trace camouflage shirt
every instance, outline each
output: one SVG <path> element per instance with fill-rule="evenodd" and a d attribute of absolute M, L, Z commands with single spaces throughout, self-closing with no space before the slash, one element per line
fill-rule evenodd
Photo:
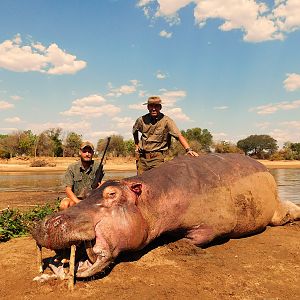
<path fill-rule="evenodd" d="M 160 113 L 157 118 L 153 118 L 149 113 L 138 118 L 135 123 L 133 127 L 133 134 L 135 134 L 138 130 L 141 134 L 141 139 L 139 143 L 140 148 L 146 151 L 158 151 L 162 150 L 163 151 L 168 149 L 170 145 L 171 137 L 172 136 L 177 139 L 180 134 L 180 132 L 175 123 L 170 117 L 164 115 L 164 114 Z"/>
<path fill-rule="evenodd" d="M 64 176 L 64 183 L 66 187 L 71 187 L 75 195 L 78 196 L 83 190 L 86 187 L 87 191 L 91 190 L 91 186 L 94 180 L 96 171 L 99 165 L 99 162 L 92 161 L 92 163 L 88 169 L 86 171 L 83 167 L 81 160 L 77 161 L 79 162 L 72 163 L 72 164 L 68 166 L 67 170 Z"/>

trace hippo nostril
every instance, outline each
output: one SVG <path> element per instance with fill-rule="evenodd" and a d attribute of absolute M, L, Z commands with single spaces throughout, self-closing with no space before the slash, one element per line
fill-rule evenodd
<path fill-rule="evenodd" d="M 96 261 L 98 256 L 97 255 L 93 250 L 93 248 L 92 241 L 84 241 L 85 246 L 87 255 L 90 262 L 94 264 Z"/>

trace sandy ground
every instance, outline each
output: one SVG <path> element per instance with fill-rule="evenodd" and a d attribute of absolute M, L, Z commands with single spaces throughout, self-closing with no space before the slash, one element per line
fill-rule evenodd
<path fill-rule="evenodd" d="M 1 299 L 168 299 L 289 299 L 293 300 L 300 299 L 300 221 L 286 226 L 267 228 L 263 233 L 242 239 L 235 239 L 203 249 L 190 245 L 182 240 L 170 242 L 165 239 L 161 239 L 143 251 L 135 254 L 123 254 L 117 263 L 103 277 L 89 281 L 77 281 L 73 292 L 67 291 L 67 281 L 55 280 L 39 283 L 32 280 L 38 274 L 36 264 L 35 244 L 31 237 L 19 238 L 0 244 L 0 287 Z M 44 254 L 45 259 L 54 254 L 48 250 Z"/>
<path fill-rule="evenodd" d="M 123 254 L 113 267 L 100 278 L 89 281 L 77 281 L 74 292 L 68 292 L 66 281 L 54 280 L 42 283 L 33 282 L 33 278 L 37 275 L 35 244 L 31 237 L 17 238 L 5 243 L 0 243 L 0 299 L 7 299 L 271 299 L 300 299 L 300 221 L 285 226 L 275 227 L 268 227 L 263 233 L 240 239 L 234 239 L 210 246 L 204 249 L 193 246 L 181 240 L 177 241 L 171 241 L 166 238 L 160 238 L 141 252 L 129 254 Z M 2 209 L 6 207 L 29 207 L 47 202 L 55 201 L 60 194 L 49 192 L 8 192 L 0 194 Z M 107 161 L 106 167 L 124 170 L 134 168 L 134 162 L 121 162 L 115 163 Z M 53 168 L 60 168 L 64 169 L 70 162 L 62 162 Z M 44 254 L 44 258 L 52 256 L 53 252 L 46 250 Z M 25 170 L 32 169 L 26 162 L 21 164 Z M 9 166 L 16 170 L 20 170 L 20 162 L 17 166 Z M 0 170 L 7 169 L 1 164 Z M 7 165 L 16 165 L 13 163 L 7 163 Z"/>

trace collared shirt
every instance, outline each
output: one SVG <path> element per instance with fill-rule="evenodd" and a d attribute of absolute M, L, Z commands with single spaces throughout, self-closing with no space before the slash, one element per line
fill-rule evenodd
<path fill-rule="evenodd" d="M 171 118 L 161 113 L 154 119 L 149 113 L 138 118 L 135 123 L 133 127 L 133 134 L 138 131 L 141 133 L 140 148 L 146 151 L 164 151 L 168 149 L 170 145 L 170 140 L 172 136 L 177 139 L 179 138 L 180 132 L 175 123 Z"/>
<path fill-rule="evenodd" d="M 81 160 L 78 161 L 68 166 L 67 170 L 64 176 L 64 183 L 66 187 L 71 187 L 75 195 L 78 196 L 83 190 L 86 187 L 87 191 L 91 190 L 91 186 L 94 180 L 96 171 L 98 168 L 100 163 L 93 160 L 91 165 L 90 166 L 87 170 L 85 170 L 82 164 Z"/>

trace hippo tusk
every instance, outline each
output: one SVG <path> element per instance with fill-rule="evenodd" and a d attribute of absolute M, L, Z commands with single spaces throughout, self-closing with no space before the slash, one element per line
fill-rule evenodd
<path fill-rule="evenodd" d="M 98 256 L 97 255 L 93 250 L 93 247 L 91 241 L 84 241 L 85 246 L 87 255 L 90 262 L 93 264 L 96 262 Z"/>
<path fill-rule="evenodd" d="M 40 246 L 40 245 L 36 243 L 37 257 L 37 265 L 38 271 L 40 274 L 43 273 L 43 269 L 42 254 L 42 246 Z"/>

